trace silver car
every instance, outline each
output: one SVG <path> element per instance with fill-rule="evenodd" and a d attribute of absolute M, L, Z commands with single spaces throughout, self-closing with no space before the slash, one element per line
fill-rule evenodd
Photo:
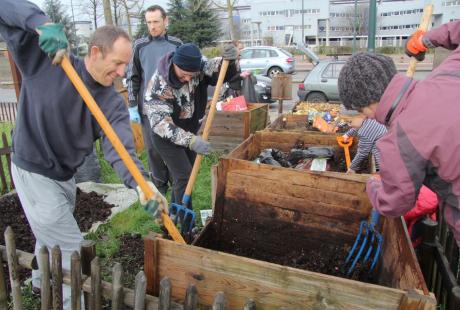
<path fill-rule="evenodd" d="M 280 48 L 267 46 L 257 46 L 255 47 L 251 47 L 245 48 L 240 51 L 240 62 L 241 70 L 248 70 L 252 71 L 256 74 L 260 74 L 265 75 L 271 78 L 278 73 L 295 73 L 295 60 L 292 54 Z"/>
<path fill-rule="evenodd" d="M 338 77 L 341 70 L 345 63 L 345 61 L 337 60 L 331 60 L 327 61 L 319 61 L 316 65 L 307 75 L 302 83 L 298 85 L 298 96 L 300 101 L 318 102 L 339 101 L 338 82 Z"/>

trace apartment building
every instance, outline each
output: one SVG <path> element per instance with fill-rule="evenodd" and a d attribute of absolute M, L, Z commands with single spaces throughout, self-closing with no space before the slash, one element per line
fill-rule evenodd
<path fill-rule="evenodd" d="M 355 21 L 355 0 L 325 0 L 240 0 L 235 8 L 233 20 L 241 39 L 248 45 L 272 44 L 280 46 L 284 46 L 303 41 L 310 45 L 351 45 L 355 26 L 359 46 L 365 47 L 367 43 L 368 9 L 369 1 L 357 0 L 357 17 Z M 452 20 L 460 19 L 460 0 L 448 1 L 434 0 L 430 1 L 422 0 L 379 0 L 377 4 L 377 23 L 376 46 L 401 46 L 403 41 L 418 27 L 425 4 L 431 3 L 435 6 L 432 21 L 433 26 L 437 26 Z M 227 15 L 226 11 L 219 11 L 224 34 L 222 41 L 229 38 Z"/>

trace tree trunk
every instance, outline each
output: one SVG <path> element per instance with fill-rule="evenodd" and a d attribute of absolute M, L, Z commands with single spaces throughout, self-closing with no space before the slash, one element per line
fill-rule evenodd
<path fill-rule="evenodd" d="M 99 28 L 98 27 L 97 22 L 97 8 L 95 5 L 93 8 L 93 18 L 95 29 Z"/>
<path fill-rule="evenodd" d="M 227 0 L 227 4 L 228 20 L 229 30 L 230 40 L 233 40 L 235 37 L 235 31 L 233 21 L 233 5 L 231 2 L 231 0 Z"/>
<path fill-rule="evenodd" d="M 110 0 L 103 0 L 103 4 L 104 12 L 105 21 L 106 25 L 113 25 L 113 21 L 112 17 L 111 10 Z"/>
<path fill-rule="evenodd" d="M 131 22 L 129 9 L 127 5 L 126 1 L 123 1 L 124 9 L 125 7 L 126 16 L 128 27 L 128 33 L 131 38 L 132 36 Z"/>

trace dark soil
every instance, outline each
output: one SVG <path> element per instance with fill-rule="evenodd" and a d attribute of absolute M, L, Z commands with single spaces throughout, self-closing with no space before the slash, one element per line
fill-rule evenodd
<path fill-rule="evenodd" d="M 12 228 L 15 236 L 16 248 L 25 252 L 34 253 L 35 239 L 28 223 L 17 194 L 5 195 L 0 200 L 0 232 L 0 244 L 5 245 L 4 232 L 9 225 Z M 111 213 L 111 208 L 115 206 L 103 202 L 103 197 L 94 192 L 89 193 L 85 193 L 77 189 L 76 206 L 74 215 L 82 232 L 87 232 L 91 227 L 93 223 L 106 220 Z M 21 270 L 21 279 L 24 280 L 30 277 L 30 270 Z M 6 266 L 4 264 L 5 275 L 8 275 Z M 9 280 L 6 284 L 9 285 Z"/>
<path fill-rule="evenodd" d="M 369 272 L 369 265 L 357 265 L 351 276 L 347 275 L 347 267 L 344 263 L 355 237 L 347 234 L 337 232 L 333 234 L 329 231 L 318 228 L 310 228 L 292 221 L 283 221 L 271 212 L 271 208 L 260 208 L 244 203 L 244 197 L 238 197 L 242 200 L 227 199 L 224 216 L 221 223 L 213 220 L 197 241 L 195 245 L 228 253 L 282 265 L 345 278 L 371 283 L 377 282 Z M 356 219 L 344 219 L 344 224 L 352 223 Z"/>

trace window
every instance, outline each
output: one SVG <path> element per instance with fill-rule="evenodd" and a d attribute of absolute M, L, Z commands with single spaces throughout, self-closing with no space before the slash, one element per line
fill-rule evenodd
<path fill-rule="evenodd" d="M 278 57 L 278 56 L 277 52 L 273 50 L 269 50 L 270 57 Z"/>
<path fill-rule="evenodd" d="M 253 51 L 252 58 L 267 58 L 271 55 L 270 54 L 268 50 L 260 49 L 254 49 Z"/>
<path fill-rule="evenodd" d="M 344 64 L 342 63 L 332 63 L 334 64 L 329 64 L 323 72 L 321 76 L 325 78 L 330 78 L 337 79 L 342 68 L 343 68 Z"/>
<path fill-rule="evenodd" d="M 242 52 L 241 50 L 240 57 L 242 59 L 249 59 L 251 58 L 252 50 L 243 50 Z"/>

